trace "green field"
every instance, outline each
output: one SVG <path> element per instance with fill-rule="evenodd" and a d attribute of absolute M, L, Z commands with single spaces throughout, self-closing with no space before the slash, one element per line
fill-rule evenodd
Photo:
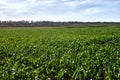
<path fill-rule="evenodd" d="M 119 80 L 120 78 L 120 27 L 89 27 L 81 28 L 53 27 L 55 28 L 49 27 L 44 27 L 40 28 L 0 28 L 0 80 L 91 80 L 89 79 L 96 80 Z"/>

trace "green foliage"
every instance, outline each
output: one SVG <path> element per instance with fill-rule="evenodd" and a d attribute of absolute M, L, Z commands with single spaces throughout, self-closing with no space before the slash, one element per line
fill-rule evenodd
<path fill-rule="evenodd" d="M 116 80 L 120 79 L 120 28 L 115 27 L 97 28 L 59 28 L 55 27 L 53 28 L 18 28 L 0 29 L 0 79 L 5 80 L 39 80 L 39 79 L 46 80 L 91 80 L 89 79 L 98 80 Z"/>

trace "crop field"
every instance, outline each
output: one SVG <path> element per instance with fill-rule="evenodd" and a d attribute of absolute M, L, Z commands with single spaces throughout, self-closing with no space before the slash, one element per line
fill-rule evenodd
<path fill-rule="evenodd" d="M 83 27 L 79 28 L 55 27 L 41 27 L 39 28 L 0 28 L 0 80 L 119 80 L 120 78 L 120 27 Z"/>

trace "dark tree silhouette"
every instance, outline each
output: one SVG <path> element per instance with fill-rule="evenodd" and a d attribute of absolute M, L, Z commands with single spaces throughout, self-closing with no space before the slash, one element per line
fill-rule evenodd
<path fill-rule="evenodd" d="M 120 26 L 120 22 L 82 22 L 74 21 L 64 22 L 60 22 L 46 21 L 36 21 L 34 22 L 33 20 L 29 21 L 23 21 L 25 20 L 19 21 L 14 21 L 8 20 L 10 21 L 0 21 L 0 27 L 59 27 L 63 26 L 72 27 L 99 27 L 112 26 L 112 27 L 116 26 Z"/>

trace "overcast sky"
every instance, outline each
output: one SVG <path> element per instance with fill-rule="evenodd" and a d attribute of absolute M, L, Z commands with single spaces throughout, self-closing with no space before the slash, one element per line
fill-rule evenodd
<path fill-rule="evenodd" d="M 42 20 L 48 21 L 46 20 L 53 21 L 115 21 L 120 22 L 120 0 L 0 0 L 0 20 L 35 20 L 33 21 L 39 20 L 44 21 Z"/>

